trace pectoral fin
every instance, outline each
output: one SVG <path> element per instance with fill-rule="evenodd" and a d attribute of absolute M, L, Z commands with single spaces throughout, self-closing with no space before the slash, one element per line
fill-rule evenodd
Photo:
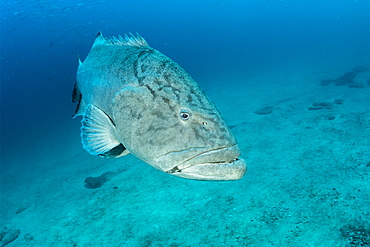
<path fill-rule="evenodd" d="M 116 137 L 117 135 L 115 126 L 110 118 L 100 109 L 94 105 L 88 104 L 85 110 L 82 121 L 81 134 L 82 143 L 85 150 L 86 150 L 91 154 L 109 158 L 113 157 L 117 157 L 124 156 L 130 152 L 118 141 Z"/>

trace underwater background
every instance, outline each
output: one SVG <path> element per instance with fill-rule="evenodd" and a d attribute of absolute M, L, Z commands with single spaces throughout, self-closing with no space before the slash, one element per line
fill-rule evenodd
<path fill-rule="evenodd" d="M 1 37 L 1 123 L 0 246 L 291 246 L 370 246 L 370 2 L 366 0 L 304 0 L 156 1 L 143 0 L 129 1 L 0 1 Z M 80 119 L 71 119 L 76 107 L 70 100 L 76 76 L 77 56 L 84 60 L 99 30 L 107 37 L 137 32 L 153 47 L 180 64 L 197 82 L 219 109 L 238 141 L 249 169 L 241 180 L 226 182 L 207 182 L 182 179 L 158 171 L 131 155 L 117 159 L 103 159 L 89 155 L 82 147 L 80 139 Z M 88 177 L 99 178 L 100 187 L 87 186 Z"/>

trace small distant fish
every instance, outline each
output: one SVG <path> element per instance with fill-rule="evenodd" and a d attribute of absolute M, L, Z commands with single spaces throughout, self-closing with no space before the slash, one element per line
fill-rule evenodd
<path fill-rule="evenodd" d="M 106 38 L 99 32 L 90 52 L 83 63 L 80 59 L 77 74 L 77 80 L 73 91 L 72 100 L 79 103 L 74 116 L 82 116 L 81 138 L 83 146 L 90 154 L 111 158 L 120 157 L 131 153 L 148 164 L 164 172 L 184 178 L 200 180 L 234 180 L 242 178 L 246 170 L 246 164 L 244 159 L 240 158 L 240 150 L 233 135 L 212 102 L 208 99 L 194 80 L 175 62 L 158 51 L 150 47 L 140 35 L 130 35 Z"/>

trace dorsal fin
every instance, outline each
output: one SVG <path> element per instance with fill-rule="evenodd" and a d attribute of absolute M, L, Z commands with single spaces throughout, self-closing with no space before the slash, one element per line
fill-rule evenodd
<path fill-rule="evenodd" d="M 136 37 L 133 33 L 125 34 L 124 37 L 123 37 L 119 35 L 118 38 L 114 36 L 107 38 L 103 37 L 102 33 L 100 32 L 99 32 L 96 37 L 95 42 L 94 40 L 93 46 L 98 45 L 106 45 L 108 44 L 113 45 L 126 46 L 145 47 L 149 47 L 148 43 L 147 43 L 143 37 L 142 37 L 137 33 L 136 32 Z"/>
<path fill-rule="evenodd" d="M 94 42 L 92 47 L 96 46 L 97 45 L 109 44 L 108 40 L 105 38 L 103 36 L 101 32 L 98 32 L 97 36 L 96 34 L 96 38 Z"/>
<path fill-rule="evenodd" d="M 110 43 L 115 45 L 126 46 L 147 47 L 149 47 L 148 43 L 147 43 L 143 37 L 142 37 L 137 33 L 136 32 L 136 36 L 131 33 L 124 35 L 124 39 L 123 37 L 119 35 L 117 39 L 115 36 L 105 39 Z"/>

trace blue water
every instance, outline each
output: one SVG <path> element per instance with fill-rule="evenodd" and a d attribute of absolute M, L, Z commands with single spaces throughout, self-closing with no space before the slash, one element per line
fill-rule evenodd
<path fill-rule="evenodd" d="M 151 46 L 161 51 L 182 65 L 197 79 L 211 74 L 215 77 L 228 74 L 230 70 L 242 73 L 253 73 L 256 69 L 270 65 L 295 61 L 319 64 L 332 63 L 343 60 L 357 60 L 359 64 L 368 60 L 370 50 L 369 5 L 367 1 L 196 1 L 41 1 L 3 1 L 1 5 L 1 89 L 2 139 L 4 143 L 15 142 L 14 145 L 36 135 L 38 130 L 61 124 L 71 114 L 73 105 L 68 103 L 71 89 L 75 80 L 75 73 L 77 65 L 76 54 L 85 57 L 97 32 L 102 31 L 105 36 L 121 34 L 128 32 L 137 32 L 147 40 Z"/>
<path fill-rule="evenodd" d="M 220 110 L 224 110 L 226 120 L 235 126 L 246 121 L 238 111 L 250 103 L 236 107 L 232 114 L 217 93 L 232 85 L 235 95 L 227 96 L 231 105 L 234 98 L 245 98 L 244 89 L 258 87 L 261 80 L 253 80 L 282 70 L 297 75 L 297 67 L 316 73 L 320 68 L 324 71 L 312 84 L 318 85 L 321 79 L 337 78 L 354 67 L 370 65 L 370 2 L 366 0 L 300 0 L 270 0 L 158 1 L 141 0 L 131 1 L 97 1 L 47 0 L 41 1 L 1 1 L 1 169 L 11 173 L 13 169 L 30 172 L 33 166 L 40 168 L 37 155 L 44 156 L 49 152 L 54 155 L 52 159 L 65 159 L 67 163 L 72 161 L 67 158 L 69 149 L 69 133 L 76 138 L 73 143 L 79 142 L 79 120 L 71 120 L 75 107 L 70 101 L 77 67 L 77 54 L 84 60 L 97 33 L 101 31 L 105 36 L 120 35 L 130 32 L 140 34 L 149 44 L 177 62 L 189 72 L 217 104 Z M 224 227 L 216 235 L 218 225 L 206 225 L 212 239 L 184 243 L 185 238 L 169 236 L 171 246 L 203 246 L 234 246 L 278 246 L 289 246 L 282 239 L 254 240 L 252 236 L 239 233 L 232 236 L 235 242 L 227 242 Z M 69 246 L 134 246 L 167 246 L 165 237 L 155 240 L 149 234 L 140 242 L 124 242 L 135 237 L 125 235 L 121 243 L 109 244 L 100 239 L 99 245 L 84 245 L 84 240 L 74 240 L 78 244 Z M 241 129 L 234 128 L 244 153 L 252 152 L 253 148 L 243 134 L 250 131 L 246 125 Z M 359 139 L 363 145 L 353 147 L 363 150 L 361 164 L 369 162 L 369 148 L 364 140 L 370 136 L 366 131 Z M 182 222 L 179 229 L 173 229 L 172 235 L 190 233 L 197 240 L 196 230 L 188 226 L 194 221 Z M 370 97 L 370 89 L 365 82 L 369 75 L 365 73 L 361 79 L 366 88 L 355 90 Z M 193 202 L 201 201 L 196 183 L 190 183 L 194 193 L 187 194 L 185 201 L 193 194 L 197 194 Z M 41 246 L 24 240 L 23 236 L 26 232 L 21 232 L 21 236 L 8 246 L 19 246 L 16 241 L 22 241 L 30 246 Z M 365 228 L 362 241 L 370 247 L 370 228 Z M 273 95 L 274 87 L 267 86 L 259 94 Z M 368 115 L 369 106 L 359 100 L 356 104 Z M 312 244 L 307 237 L 301 246 L 322 246 L 319 241 Z M 258 161 L 271 158 L 259 154 L 250 154 Z M 249 209 L 261 207 L 242 200 L 242 204 Z M 278 229 L 271 228 L 259 237 L 277 233 Z M 365 117 L 362 126 L 369 131 L 370 120 Z M 235 220 L 234 228 L 247 227 L 241 221 Z M 159 183 L 156 193 L 167 188 L 165 184 Z M 330 91 L 343 89 L 330 85 L 324 89 Z M 370 181 L 368 169 L 361 181 Z M 332 246 L 345 246 L 349 241 L 337 242 Z M 92 239 L 94 234 L 90 232 L 83 235 L 85 239 Z M 328 236 L 339 239 L 347 235 L 338 231 L 338 236 Z M 367 207 L 360 218 L 370 215 Z M 7 188 L 7 179 L 2 177 L 2 185 Z M 207 214 L 203 221 L 215 220 Z M 247 156 L 247 163 L 258 170 Z M 305 76 L 298 76 L 298 86 Z M 206 211 L 208 203 L 199 203 L 203 207 Z M 138 232 L 139 224 L 131 223 Z M 47 246 L 68 246 L 61 243 Z M 171 181 L 175 187 L 178 178 Z M 4 220 L 0 226 L 9 224 Z M 345 95 L 339 92 L 334 97 Z M 93 175 L 85 172 L 84 177 Z M 18 187 L 23 185 L 18 179 Z M 235 204 L 230 210 L 239 207 Z M 315 235 L 318 239 L 326 237 Z M 247 195 L 250 201 L 253 195 Z M 57 206 L 50 202 L 50 207 Z M 172 231 L 162 231 L 168 234 Z"/>

